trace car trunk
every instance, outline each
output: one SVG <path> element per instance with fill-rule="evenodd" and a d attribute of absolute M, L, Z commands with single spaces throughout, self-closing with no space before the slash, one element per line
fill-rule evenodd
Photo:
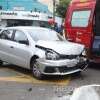
<path fill-rule="evenodd" d="M 93 55 L 100 57 L 100 1 L 98 0 L 97 4 L 96 5 L 95 14 L 94 21 L 94 25 L 93 28 L 94 26 L 93 32 L 94 30 L 94 39 L 93 43 L 92 50 Z"/>

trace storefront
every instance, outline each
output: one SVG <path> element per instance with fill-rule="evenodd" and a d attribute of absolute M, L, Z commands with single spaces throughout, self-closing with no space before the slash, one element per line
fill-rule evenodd
<path fill-rule="evenodd" d="M 35 26 L 46 27 L 50 27 L 48 21 L 51 17 L 52 18 L 51 14 L 50 17 L 48 14 L 36 12 L 24 11 L 19 11 L 21 12 L 17 11 L 0 11 L 0 27 L 13 26 Z"/>
<path fill-rule="evenodd" d="M 13 26 L 35 26 L 33 25 L 38 26 L 49 27 L 48 20 L 50 18 L 52 18 L 52 15 L 48 9 L 48 6 L 45 5 L 41 3 L 37 0 L 0 0 L 0 27 Z"/>

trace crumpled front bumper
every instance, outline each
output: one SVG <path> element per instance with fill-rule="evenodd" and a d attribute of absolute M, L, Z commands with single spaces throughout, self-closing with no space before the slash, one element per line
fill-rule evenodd
<path fill-rule="evenodd" d="M 65 75 L 74 73 L 82 71 L 88 66 L 88 60 L 84 57 L 79 58 L 81 57 L 78 57 L 78 58 L 70 60 L 71 59 L 59 60 L 48 60 L 44 59 L 40 58 L 42 59 L 37 59 L 38 66 L 42 74 L 47 75 Z"/>

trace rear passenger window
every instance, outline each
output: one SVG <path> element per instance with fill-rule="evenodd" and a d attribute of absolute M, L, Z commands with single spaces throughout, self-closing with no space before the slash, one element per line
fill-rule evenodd
<path fill-rule="evenodd" d="M 0 35 L 0 39 L 2 39 L 11 40 L 13 32 L 13 30 L 4 30 Z"/>

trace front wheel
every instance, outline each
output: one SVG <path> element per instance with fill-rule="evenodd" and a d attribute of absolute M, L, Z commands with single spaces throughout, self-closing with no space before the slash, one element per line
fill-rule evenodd
<path fill-rule="evenodd" d="M 36 60 L 34 60 L 33 62 L 32 60 L 31 67 L 32 73 L 35 78 L 39 79 L 43 79 L 43 75 L 40 70 L 38 66 L 38 64 Z"/>

